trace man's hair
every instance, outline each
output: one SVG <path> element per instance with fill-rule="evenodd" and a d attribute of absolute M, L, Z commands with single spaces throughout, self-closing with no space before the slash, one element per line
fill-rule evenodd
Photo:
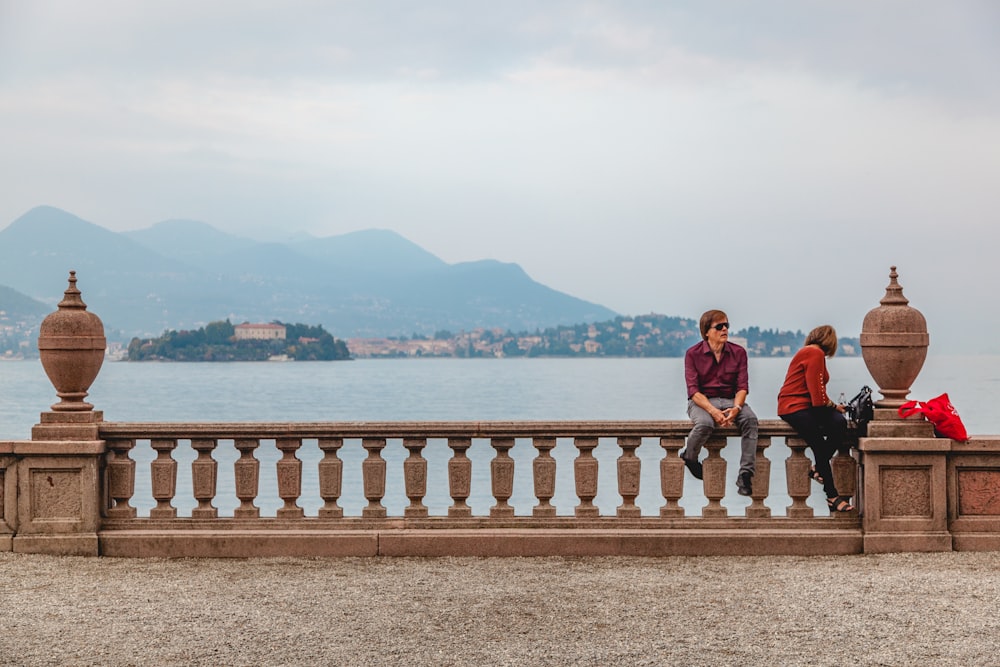
<path fill-rule="evenodd" d="M 714 320 L 719 319 L 725 320 L 729 318 L 724 311 L 714 309 L 705 312 L 701 317 L 700 322 L 700 329 L 703 340 L 707 340 L 708 336 L 708 332 Z"/>
<path fill-rule="evenodd" d="M 831 357 L 835 355 L 838 345 L 837 335 L 835 329 L 829 325 L 822 325 L 813 329 L 806 338 L 805 345 L 815 344 L 821 348 L 827 357 Z"/>

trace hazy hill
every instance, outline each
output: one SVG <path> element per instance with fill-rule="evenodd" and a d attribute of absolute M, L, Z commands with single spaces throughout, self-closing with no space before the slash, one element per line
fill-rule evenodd
<path fill-rule="evenodd" d="M 331 237 L 302 240 L 292 243 L 291 247 L 304 255 L 344 270 L 360 274 L 376 274 L 386 276 L 409 275 L 446 269 L 448 265 L 442 260 L 393 231 L 378 229 L 370 229 Z"/>
<path fill-rule="evenodd" d="M 204 267 L 211 266 L 220 257 L 243 250 L 255 245 L 254 241 L 229 234 L 216 229 L 203 222 L 184 220 L 167 220 L 142 230 L 122 232 L 122 236 L 133 240 L 148 248 L 155 249 L 158 254 L 194 266 Z"/>
<path fill-rule="evenodd" d="M 205 223 L 185 220 L 164 221 L 144 230 L 116 233 L 56 208 L 42 206 L 29 211 L 0 232 L 0 283 L 53 307 L 62 297 L 69 269 L 75 270 L 88 308 L 100 316 L 110 332 L 118 330 L 124 335 L 153 336 L 167 329 L 195 328 L 226 317 L 234 321 L 300 321 L 321 325 L 338 337 L 406 335 L 493 326 L 517 331 L 606 319 L 615 315 L 611 310 L 535 283 L 518 265 L 486 261 L 450 265 L 392 231 L 374 230 L 287 243 L 264 243 L 222 232 Z"/>
<path fill-rule="evenodd" d="M 45 304 L 8 287 L 0 285 L 0 311 L 6 313 L 7 320 L 15 320 L 23 318 L 42 318 L 54 309 Z"/>
<path fill-rule="evenodd" d="M 85 301 L 90 309 L 101 317 L 110 332 L 160 332 L 167 327 L 186 327 L 201 319 L 218 319 L 220 307 L 228 314 L 234 306 L 248 301 L 246 296 L 228 286 L 222 286 L 191 266 L 168 258 L 127 237 L 83 220 L 64 211 L 50 207 L 38 207 L 17 219 L 0 233 L 0 282 L 55 308 L 66 288 L 69 270 L 76 270 Z"/>

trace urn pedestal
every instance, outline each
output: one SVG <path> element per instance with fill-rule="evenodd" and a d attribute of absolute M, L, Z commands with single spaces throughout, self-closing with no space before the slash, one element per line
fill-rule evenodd
<path fill-rule="evenodd" d="M 97 316 L 88 312 L 76 284 L 75 272 L 71 271 L 67 288 L 56 312 L 47 316 L 40 326 L 38 344 L 42 365 L 61 400 L 41 415 L 40 423 L 32 427 L 32 441 L 8 443 L 15 458 L 16 500 L 16 533 L 11 542 L 14 552 L 70 555 L 97 555 L 99 551 L 98 529 L 102 508 L 100 486 L 102 462 L 106 450 L 105 443 L 99 439 L 99 426 L 104 416 L 84 400 L 102 365 L 106 344 L 103 325 Z"/>
<path fill-rule="evenodd" d="M 947 459 L 951 442 L 934 437 L 932 425 L 922 419 L 900 419 L 897 410 L 904 402 L 926 359 L 929 340 L 925 318 L 919 311 L 909 306 L 897 281 L 896 266 L 890 268 L 890 282 L 879 306 L 865 315 L 860 341 L 866 366 L 884 398 L 875 403 L 875 415 L 859 445 L 864 470 L 863 499 L 864 549 L 866 553 L 909 551 L 946 551 L 952 549 L 952 539 L 948 529 Z"/>
<path fill-rule="evenodd" d="M 76 285 L 76 271 L 69 271 L 69 285 L 57 310 L 44 319 L 39 330 L 38 347 L 42 366 L 61 400 L 51 407 L 51 412 L 41 414 L 41 423 L 34 427 L 32 434 L 34 440 L 97 439 L 96 423 L 102 421 L 102 413 L 93 409 L 93 405 L 84 401 L 103 364 L 106 346 L 103 324 L 98 316 L 89 312 Z"/>
<path fill-rule="evenodd" d="M 890 283 L 878 307 L 868 312 L 864 318 L 860 340 L 863 359 L 884 398 L 876 402 L 876 407 L 896 409 L 905 402 L 911 386 L 921 370 L 927 354 L 929 339 L 925 317 L 919 311 L 909 306 L 897 281 L 896 266 L 890 268 Z"/>

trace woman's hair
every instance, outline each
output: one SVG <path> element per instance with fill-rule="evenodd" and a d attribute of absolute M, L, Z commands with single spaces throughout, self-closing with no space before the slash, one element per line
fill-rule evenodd
<path fill-rule="evenodd" d="M 808 335 L 805 341 L 805 345 L 815 344 L 821 348 L 827 357 L 833 357 L 837 350 L 837 335 L 835 329 L 829 325 L 823 325 L 813 329 Z"/>
<path fill-rule="evenodd" d="M 701 317 L 700 322 L 700 329 L 703 340 L 707 340 L 708 336 L 708 332 L 714 320 L 718 319 L 727 320 L 728 317 L 724 311 L 714 309 L 705 312 Z"/>

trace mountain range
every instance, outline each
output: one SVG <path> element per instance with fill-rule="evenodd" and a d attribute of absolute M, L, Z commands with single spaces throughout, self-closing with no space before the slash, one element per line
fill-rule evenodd
<path fill-rule="evenodd" d="M 612 310 L 546 287 L 530 278 L 519 265 L 490 260 L 449 264 L 393 231 L 373 229 L 326 237 L 311 237 L 285 243 L 262 242 L 223 232 L 203 222 L 170 219 L 136 231 L 114 232 L 55 207 L 38 206 L 0 230 L 0 287 L 20 294 L 53 310 L 67 287 L 68 272 L 74 269 L 88 309 L 101 317 L 110 337 L 153 336 L 171 329 L 188 329 L 226 318 L 234 322 L 276 320 L 321 325 L 339 338 L 396 336 L 497 327 L 517 332 L 610 319 L 616 315 Z"/>

